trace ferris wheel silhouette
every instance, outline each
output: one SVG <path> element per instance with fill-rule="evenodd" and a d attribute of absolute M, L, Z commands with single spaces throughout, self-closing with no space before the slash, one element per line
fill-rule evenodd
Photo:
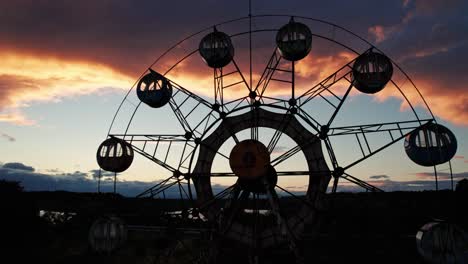
<path fill-rule="evenodd" d="M 408 75 L 392 60 L 375 46 L 341 26 L 314 18 L 284 15 L 258 15 L 222 22 L 188 36 L 162 54 L 137 81 L 124 98 L 114 118 L 106 140 L 97 149 L 97 162 L 103 170 L 119 173 L 130 167 L 136 153 L 170 172 L 170 176 L 137 197 L 155 197 L 178 185 L 180 198 L 189 201 L 190 215 L 201 215 L 215 226 L 218 233 L 222 236 L 256 248 L 265 248 L 286 242 L 295 252 L 297 241 L 307 225 L 318 219 L 331 181 L 331 192 L 336 192 L 341 179 L 357 185 L 369 191 L 380 192 L 381 188 L 350 174 L 348 170 L 396 143 L 403 140 L 406 154 L 415 163 L 424 166 L 434 166 L 448 162 L 455 154 L 457 147 L 456 138 L 450 130 L 437 123 L 428 105 Z M 352 92 L 374 95 L 385 89 L 394 89 L 409 107 L 408 120 L 365 123 L 335 127 L 335 121 Z M 298 63 L 313 52 L 315 39 L 343 49 L 354 56 L 329 75 L 305 89 L 298 89 Z M 212 72 L 213 98 L 198 94 L 196 89 L 178 84 L 170 75 L 184 64 L 194 60 L 203 61 Z M 173 123 L 179 124 L 182 132 L 178 134 L 163 133 L 167 124 L 158 122 L 158 115 L 153 116 L 151 122 L 156 122 L 161 130 L 148 133 L 129 133 L 129 127 L 142 108 L 156 112 L 167 107 L 174 115 Z M 255 81 L 252 54 L 256 54 L 252 36 L 274 33 L 274 47 L 268 60 Z M 350 151 L 363 154 L 349 163 L 342 162 L 332 143 L 333 139 L 352 136 L 357 147 Z M 427 117 L 422 117 L 395 78 L 395 74 L 421 97 Z M 289 177 L 302 177 L 306 183 L 305 195 L 298 195 L 294 190 L 280 184 L 281 180 Z M 239 63 L 234 40 L 248 38 L 249 54 L 248 62 Z M 123 105 L 132 106 L 127 124 L 119 133 L 112 133 L 116 118 L 122 113 Z M 328 104 L 330 108 L 324 119 L 323 112 L 314 113 L 308 109 L 318 101 Z M 214 181 L 223 178 L 231 178 L 235 182 L 220 189 Z M 268 93 L 275 82 L 289 92 L 281 94 Z M 286 137 L 291 146 L 288 150 L 278 151 L 278 143 Z M 284 196 L 297 201 L 297 206 L 288 207 L 281 202 Z M 161 63 L 175 52 L 178 59 L 169 66 Z M 315 30 L 318 26 L 333 30 L 332 36 L 327 36 Z M 379 146 L 371 146 L 368 135 L 379 135 Z M 183 44 L 199 41 L 197 46 L 188 49 L 179 49 Z M 351 40 L 346 43 L 334 37 L 338 34 L 346 35 Z M 219 161 L 226 163 L 226 171 L 216 171 Z M 136 95 L 140 101 L 134 105 L 130 97 Z M 252 30 L 252 20 L 262 25 Z M 242 71 L 242 65 L 248 65 L 248 72 Z M 303 166 L 296 166 L 299 159 Z"/>

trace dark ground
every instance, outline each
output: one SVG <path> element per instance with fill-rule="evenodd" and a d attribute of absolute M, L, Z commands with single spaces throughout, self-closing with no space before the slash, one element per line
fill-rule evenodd
<path fill-rule="evenodd" d="M 100 215 L 113 213 L 123 217 L 128 224 L 163 224 L 158 216 L 160 211 L 179 206 L 179 202 L 126 198 L 105 194 L 84 194 L 61 192 L 0 192 L 1 204 L 0 249 L 1 263 L 68 263 L 136 263 L 183 263 L 190 255 L 208 251 L 210 244 L 208 240 L 195 237 L 181 236 L 175 231 L 161 235 L 148 232 L 129 231 L 128 240 L 117 252 L 107 255 L 100 255 L 92 252 L 87 243 L 88 230 L 92 222 Z M 423 263 L 416 250 L 415 234 L 422 225 L 435 219 L 442 219 L 455 223 L 468 231 L 468 195 L 446 191 L 426 192 L 358 193 L 337 193 L 328 197 L 328 209 L 324 212 L 320 222 L 320 233 L 314 238 L 305 238 L 301 246 L 305 259 L 305 263 Z M 227 241 L 216 245 L 222 249 L 219 263 L 247 263 L 245 257 L 247 250 Z M 291 254 L 284 247 L 263 252 L 263 263 L 293 263 Z M 38 217 L 39 210 L 70 212 L 78 213 L 69 220 L 65 220 L 65 215 L 57 217 Z M 174 257 L 167 257 L 170 251 Z M 180 238 L 181 243 L 174 238 Z"/>

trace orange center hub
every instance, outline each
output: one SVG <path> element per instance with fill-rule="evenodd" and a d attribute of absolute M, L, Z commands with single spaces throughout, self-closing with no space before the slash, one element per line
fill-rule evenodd
<path fill-rule="evenodd" d="M 232 170 L 238 177 L 242 179 L 251 180 L 256 179 L 266 174 L 270 165 L 270 157 L 269 153 L 267 149 L 260 141 L 248 139 L 238 143 L 232 150 L 230 154 L 229 160 L 230 166 Z"/>

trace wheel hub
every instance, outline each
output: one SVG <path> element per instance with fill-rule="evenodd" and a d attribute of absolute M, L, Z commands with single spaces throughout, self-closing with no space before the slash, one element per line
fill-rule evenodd
<path fill-rule="evenodd" d="M 238 182 L 244 190 L 255 193 L 266 193 L 267 186 L 274 187 L 277 182 L 277 175 L 275 170 L 270 163 L 270 155 L 266 147 L 260 141 L 249 139 L 238 143 L 231 151 L 229 159 L 231 168 L 235 175 L 238 176 Z"/>
<path fill-rule="evenodd" d="M 240 179 L 251 180 L 257 179 L 262 176 L 266 173 L 270 164 L 270 155 L 266 147 L 260 142 L 256 140 L 249 139 L 238 143 L 232 150 L 230 154 L 229 160 L 230 166 L 232 170 Z"/>

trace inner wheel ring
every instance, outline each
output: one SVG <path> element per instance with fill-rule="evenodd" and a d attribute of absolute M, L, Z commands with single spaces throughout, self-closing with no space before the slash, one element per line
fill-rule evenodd
<path fill-rule="evenodd" d="M 210 203 L 214 197 L 211 185 L 211 171 L 214 159 L 219 149 L 232 135 L 245 129 L 251 128 L 255 126 L 269 128 L 279 130 L 282 122 L 289 122 L 283 132 L 299 145 L 306 159 L 309 172 L 310 172 L 305 200 L 306 198 L 308 205 L 304 205 L 293 215 L 289 216 L 286 220 L 289 227 L 293 234 L 300 236 L 306 224 L 317 218 L 317 210 L 313 210 L 312 206 L 316 208 L 320 205 L 325 194 L 331 177 L 331 173 L 326 163 L 322 150 L 320 139 L 303 127 L 297 119 L 291 114 L 283 114 L 271 112 L 260 108 L 256 108 L 248 112 L 240 115 L 227 117 L 220 124 L 213 132 L 201 142 L 197 161 L 193 170 L 193 180 L 197 195 L 197 201 L 199 205 L 206 204 L 211 204 L 203 208 L 202 214 L 214 222 L 222 209 L 217 203 Z M 229 237 L 247 244 L 252 244 L 254 235 L 250 229 L 244 223 L 234 222 L 232 226 L 225 235 Z M 263 247 L 267 247 L 276 244 L 278 237 L 281 237 L 280 231 L 273 225 L 265 225 L 256 237 L 261 240 L 260 243 Z"/>

